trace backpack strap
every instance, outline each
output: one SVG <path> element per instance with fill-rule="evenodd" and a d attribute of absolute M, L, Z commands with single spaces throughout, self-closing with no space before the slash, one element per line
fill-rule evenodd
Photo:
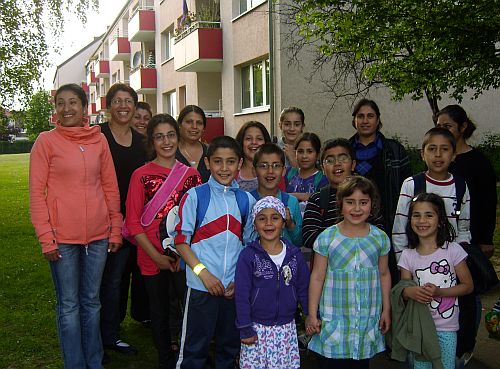
<path fill-rule="evenodd" d="M 466 183 L 462 176 L 454 176 L 455 188 L 456 196 L 455 213 L 458 221 L 458 219 L 460 215 L 462 202 L 465 194 L 466 188 Z"/>
<path fill-rule="evenodd" d="M 199 186 L 195 187 L 195 189 L 197 196 L 196 220 L 195 227 L 195 232 L 199 226 L 202 222 L 204 218 L 208 208 L 210 200 L 210 188 L 207 182 Z"/>
<path fill-rule="evenodd" d="M 316 192 L 319 188 L 319 185 L 323 177 L 323 172 L 320 170 L 318 170 L 315 175 L 314 182 L 313 181 Z"/>
<path fill-rule="evenodd" d="M 243 239 L 243 233 L 249 213 L 249 201 L 248 196 L 245 191 L 243 191 L 238 189 L 235 191 L 235 195 L 238 207 L 240 212 L 241 218 L 241 235 Z"/>
<path fill-rule="evenodd" d="M 257 189 L 254 190 L 249 193 L 256 199 L 256 201 L 260 200 L 260 196 L 257 190 Z"/>
<path fill-rule="evenodd" d="M 320 199 L 319 203 L 321 215 L 324 220 L 324 215 L 327 209 L 329 204 L 330 192 L 330 185 L 328 185 L 320 189 L 319 194 L 320 192 Z"/>
<path fill-rule="evenodd" d="M 286 175 L 286 182 L 289 183 L 292 179 L 298 172 L 298 168 L 296 167 L 291 167 L 288 171 Z"/>
<path fill-rule="evenodd" d="M 425 173 L 421 172 L 417 174 L 412 176 L 412 177 L 414 184 L 414 190 L 413 197 L 415 197 L 422 193 L 426 192 L 426 184 Z"/>
<path fill-rule="evenodd" d="M 288 208 L 288 204 L 290 196 L 288 193 L 281 191 L 281 198 L 282 198 L 281 200 L 286 208 L 287 206 Z"/>

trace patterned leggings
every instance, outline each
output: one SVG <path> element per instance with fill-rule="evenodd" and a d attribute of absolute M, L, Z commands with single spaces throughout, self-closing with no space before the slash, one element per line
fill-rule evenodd
<path fill-rule="evenodd" d="M 455 359 L 457 340 L 457 332 L 443 332 L 437 332 L 438 337 L 441 350 L 441 360 L 443 364 L 444 369 L 455 369 Z M 432 369 L 432 362 L 427 362 L 419 361 L 415 360 L 414 363 L 413 369 Z"/>

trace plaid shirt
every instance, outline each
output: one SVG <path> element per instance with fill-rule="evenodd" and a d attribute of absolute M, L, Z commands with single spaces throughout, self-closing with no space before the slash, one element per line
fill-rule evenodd
<path fill-rule="evenodd" d="M 335 225 L 326 229 L 318 238 L 314 244 L 314 251 L 328 258 L 328 265 L 319 308 L 322 324 L 320 334 L 314 336 L 309 345 L 309 349 L 316 352 L 325 357 L 334 359 L 349 358 L 359 360 L 373 357 L 377 353 L 385 349 L 384 340 L 378 326 L 382 308 L 382 299 L 378 263 L 379 257 L 388 254 L 390 247 L 389 239 L 385 233 L 371 224 L 369 234 L 365 237 L 349 238 L 341 234 L 339 228 Z"/>

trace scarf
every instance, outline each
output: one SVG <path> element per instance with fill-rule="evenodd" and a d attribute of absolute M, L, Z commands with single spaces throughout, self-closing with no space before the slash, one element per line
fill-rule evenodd
<path fill-rule="evenodd" d="M 364 176 L 371 171 L 372 167 L 369 161 L 376 157 L 383 148 L 383 143 L 382 139 L 377 132 L 375 140 L 367 145 L 366 146 L 359 142 L 358 138 L 356 136 L 353 147 L 356 153 L 356 161 L 357 163 L 355 169 L 356 172 L 361 175 Z"/>

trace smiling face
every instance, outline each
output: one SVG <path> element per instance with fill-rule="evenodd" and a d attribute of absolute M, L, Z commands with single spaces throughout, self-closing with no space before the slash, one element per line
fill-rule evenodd
<path fill-rule="evenodd" d="M 57 95 L 55 103 L 56 105 L 56 112 L 58 120 L 63 127 L 74 127 L 83 126 L 83 118 L 85 109 L 79 97 L 73 92 L 69 90 L 64 90 Z"/>
<path fill-rule="evenodd" d="M 289 144 L 293 144 L 302 133 L 303 133 L 304 125 L 299 114 L 295 112 L 286 113 L 282 121 L 280 121 L 279 125 L 285 139 L 285 142 Z"/>
<path fill-rule="evenodd" d="M 174 158 L 176 153 L 178 142 L 177 135 L 175 129 L 171 124 L 167 123 L 159 123 L 155 128 L 152 135 L 154 148 L 157 158 L 160 159 L 170 160 Z"/>
<path fill-rule="evenodd" d="M 430 177 L 439 180 L 445 180 L 449 177 L 448 173 L 448 169 L 455 156 L 455 153 L 452 144 L 449 139 L 439 134 L 435 134 L 429 138 L 422 152 L 422 157 L 428 168 L 428 173 Z"/>
<path fill-rule="evenodd" d="M 225 186 L 230 186 L 233 180 L 236 176 L 241 167 L 242 161 L 234 151 L 233 149 L 229 148 L 217 148 L 214 153 L 210 158 L 205 157 L 204 159 L 207 167 L 210 170 L 211 174 L 217 182 Z"/>
<path fill-rule="evenodd" d="M 367 194 L 362 193 L 359 189 L 355 189 L 351 195 L 343 198 L 342 203 L 342 207 L 341 212 L 344 218 L 344 222 L 350 223 L 352 225 L 357 225 L 362 224 L 366 221 L 370 214 L 372 202 L 370 196 Z"/>
<path fill-rule="evenodd" d="M 259 192 L 264 193 L 274 192 L 278 190 L 279 184 L 284 174 L 285 168 L 281 161 L 281 157 L 275 153 L 270 154 L 262 154 L 262 155 L 255 168 L 258 181 Z"/>
<path fill-rule="evenodd" d="M 151 118 L 151 116 L 147 110 L 141 108 L 137 108 L 139 109 L 136 109 L 135 113 L 131 122 L 131 127 L 138 132 L 144 135 L 146 135 L 148 122 Z"/>
<path fill-rule="evenodd" d="M 262 210 L 256 215 L 254 223 L 255 228 L 257 232 L 260 236 L 261 240 L 270 241 L 275 241 L 279 239 L 281 235 L 283 229 L 285 225 L 285 222 L 281 215 L 275 209 L 267 208 Z"/>
<path fill-rule="evenodd" d="M 243 151 L 244 157 L 248 160 L 253 161 L 253 158 L 258 149 L 265 143 L 265 139 L 263 133 L 259 128 L 255 127 L 249 127 L 246 131 L 243 137 Z"/>
<path fill-rule="evenodd" d="M 122 125 L 128 125 L 131 121 L 135 113 L 135 105 L 133 97 L 128 92 L 119 90 L 114 96 L 111 101 L 111 105 L 112 106 L 108 107 L 110 115 L 111 121 L 114 123 Z"/>
<path fill-rule="evenodd" d="M 301 141 L 297 147 L 296 153 L 296 157 L 299 168 L 305 170 L 314 168 L 318 159 L 319 154 L 315 149 L 310 141 L 303 140 L 305 141 Z"/>
<path fill-rule="evenodd" d="M 192 142 L 199 141 L 204 131 L 203 119 L 201 115 L 195 112 L 189 112 L 181 122 L 179 122 L 180 126 L 180 133 L 183 140 L 191 141 Z"/>
<path fill-rule="evenodd" d="M 379 118 L 375 111 L 372 107 L 368 105 L 364 105 L 359 109 L 354 118 L 354 125 L 360 137 L 368 140 L 374 140 L 376 135 L 377 130 L 379 123 Z"/>
<path fill-rule="evenodd" d="M 324 159 L 322 165 L 323 171 L 329 182 L 332 187 L 337 188 L 338 185 L 344 181 L 347 177 L 351 175 L 355 167 L 356 163 L 350 156 L 349 151 L 344 147 L 340 146 L 336 146 L 329 149 L 324 152 Z"/>
<path fill-rule="evenodd" d="M 420 239 L 436 239 L 438 228 L 438 224 L 439 220 L 438 213 L 435 206 L 429 202 L 416 202 L 413 207 L 413 210 L 410 219 L 412 229 Z"/>

